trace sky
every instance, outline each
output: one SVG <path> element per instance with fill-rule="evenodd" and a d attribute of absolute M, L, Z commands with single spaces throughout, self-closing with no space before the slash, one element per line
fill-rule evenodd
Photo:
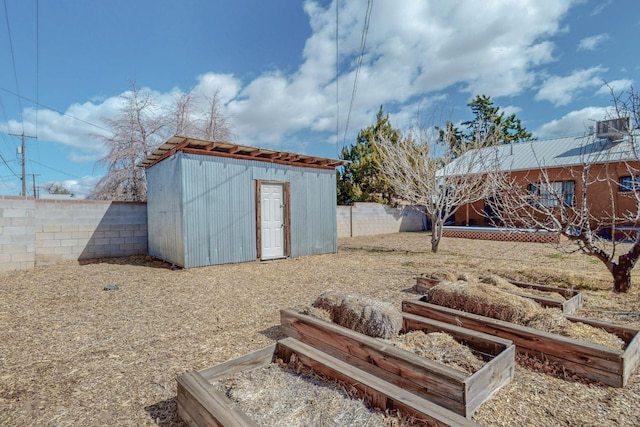
<path fill-rule="evenodd" d="M 0 10 L 0 195 L 20 195 L 21 189 L 20 135 L 24 135 L 28 193 L 51 182 L 62 183 L 78 197 L 86 196 L 106 170 L 97 162 L 107 153 L 101 137 L 111 135 L 106 120 L 118 118 L 122 107 L 122 96 L 134 82 L 165 104 L 176 94 L 217 91 L 235 143 L 337 159 L 341 149 L 354 143 L 359 130 L 375 123 L 377 110 L 382 106 L 394 127 L 408 133 L 412 129 L 471 119 L 468 103 L 477 95 L 487 95 L 507 114 L 514 113 L 538 140 L 584 133 L 596 120 L 603 119 L 613 100 L 607 84 L 620 94 L 637 83 L 640 63 L 636 38 L 640 28 L 640 3 L 635 0 L 321 0 L 313 1 L 265 0 L 3 0 Z"/>

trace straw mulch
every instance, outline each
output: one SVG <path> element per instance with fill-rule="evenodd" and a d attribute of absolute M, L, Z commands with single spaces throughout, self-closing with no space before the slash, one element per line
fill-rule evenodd
<path fill-rule="evenodd" d="M 519 287 L 515 285 L 508 280 L 496 274 L 491 274 L 478 277 L 479 282 L 490 284 L 496 286 L 498 289 L 509 292 L 522 293 L 537 296 L 542 296 L 562 301 L 566 301 L 566 297 L 558 292 L 541 291 L 536 289 Z M 465 278 L 466 281 L 471 281 L 474 279 Z"/>
<path fill-rule="evenodd" d="M 395 345 L 405 350 L 413 352 L 421 356 L 438 362 L 460 371 L 471 375 L 478 371 L 484 365 L 484 361 L 473 353 L 470 348 L 465 345 L 460 343 L 448 334 L 443 332 L 424 333 L 423 331 L 412 331 L 405 334 L 398 335 L 391 342 Z"/>
<path fill-rule="evenodd" d="M 369 408 L 365 402 L 356 398 L 347 388 L 340 384 L 306 369 L 302 370 L 293 366 L 285 368 L 275 363 L 262 368 L 233 375 L 215 384 L 222 391 L 246 414 L 260 426 L 271 427 L 314 426 L 322 427 L 347 426 L 381 427 L 400 424 L 400 419 L 386 416 Z"/>
<path fill-rule="evenodd" d="M 427 292 L 427 299 L 431 303 L 529 327 L 546 332 L 557 334 L 615 349 L 624 349 L 625 343 L 622 339 L 602 329 L 593 327 L 579 322 L 571 322 L 564 317 L 561 311 L 553 308 L 543 308 L 533 300 L 503 291 L 500 286 L 484 283 L 476 283 L 459 280 L 455 282 L 442 282 Z"/>
<path fill-rule="evenodd" d="M 571 286 L 584 292 L 585 306 L 577 314 L 640 329 L 640 273 L 634 272 L 634 284 L 629 294 L 613 294 L 610 272 L 599 262 L 578 253 L 569 253 L 559 260 L 554 246 L 515 242 L 496 242 L 443 238 L 438 254 L 431 254 L 429 233 L 403 233 L 389 235 L 347 238 L 339 240 L 339 253 L 264 263 L 251 263 L 173 271 L 165 264 L 143 257 L 101 260 L 93 263 L 68 262 L 29 270 L 0 274 L 0 426 L 143 426 L 186 427 L 176 414 L 176 377 L 190 370 L 203 369 L 262 348 L 281 337 L 279 310 L 305 304 L 328 289 L 367 295 L 399 306 L 403 299 L 420 297 L 414 293 L 415 278 L 422 272 L 445 267 L 477 275 L 497 274 L 510 279 L 558 287 Z M 559 378 L 518 364 L 513 381 L 477 410 L 472 418 L 486 426 L 567 426 L 586 425 L 634 427 L 640 425 L 640 369 L 632 373 L 628 386 L 623 389 Z M 105 285 L 118 284 L 119 290 L 103 291 Z"/>
<path fill-rule="evenodd" d="M 402 312 L 391 304 L 372 298 L 361 295 L 351 294 L 347 295 L 332 291 L 321 294 L 310 307 L 304 307 L 300 309 L 303 313 L 312 315 L 373 337 L 386 339 L 395 346 L 469 374 L 477 372 L 483 365 L 484 361 L 473 354 L 471 349 L 444 332 L 437 332 L 427 334 L 421 331 L 414 331 L 403 334 L 399 334 L 402 327 Z"/>
<path fill-rule="evenodd" d="M 331 319 L 334 323 L 372 337 L 381 338 L 390 338 L 395 335 L 401 330 L 403 322 L 402 313 L 392 304 L 362 295 L 350 294 L 345 294 L 333 291 L 328 291 L 320 295 L 313 304 L 314 307 L 326 310 L 331 314 Z"/>

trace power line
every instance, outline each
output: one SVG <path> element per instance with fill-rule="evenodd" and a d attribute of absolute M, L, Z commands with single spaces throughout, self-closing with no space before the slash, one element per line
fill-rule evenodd
<path fill-rule="evenodd" d="M 22 117 L 22 106 L 18 81 L 17 70 L 12 40 L 11 33 L 9 17 L 6 0 L 4 0 L 4 6 L 6 22 L 11 56 L 16 89 L 20 111 L 22 127 L 22 133 L 24 133 L 24 123 Z"/>
<path fill-rule="evenodd" d="M 20 176 L 11 168 L 6 160 L 2 154 L 0 152 L 0 158 L 5 165 L 9 170 L 16 178 L 20 179 Z"/>
<path fill-rule="evenodd" d="M 340 115 L 339 102 L 339 0 L 336 0 L 336 26 L 335 30 L 336 48 L 336 158 L 339 157 L 338 152 L 339 130 L 339 119 Z"/>
<path fill-rule="evenodd" d="M 87 121 L 66 113 L 60 111 L 54 108 L 20 95 L 16 93 L 5 88 L 0 87 L 0 90 L 30 102 L 38 106 L 46 108 L 59 114 L 68 117 L 86 124 L 91 126 L 108 132 L 113 134 L 113 131 L 109 129 L 103 127 Z"/>
<path fill-rule="evenodd" d="M 67 172 L 51 167 L 37 161 L 31 160 L 30 159 L 30 163 L 34 163 L 39 165 L 40 166 L 62 174 L 75 179 L 78 179 L 81 178 L 75 175 L 72 175 Z"/>
<path fill-rule="evenodd" d="M 39 0 L 36 0 L 36 104 L 38 104 L 39 98 L 39 56 L 40 58 L 39 49 Z M 38 134 L 38 110 L 36 107 L 36 119 L 35 117 L 36 137 Z"/>
<path fill-rule="evenodd" d="M 367 36 L 369 28 L 371 11 L 372 10 L 373 0 L 368 0 L 363 27 L 361 39 L 361 50 L 354 78 L 354 83 L 347 117 L 343 139 L 343 147 L 346 142 L 346 137 L 349 126 L 350 116 L 355 98 L 357 90 L 357 86 L 361 67 L 365 50 Z"/>

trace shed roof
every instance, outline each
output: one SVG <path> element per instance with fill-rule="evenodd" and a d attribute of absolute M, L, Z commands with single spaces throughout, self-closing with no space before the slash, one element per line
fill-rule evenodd
<path fill-rule="evenodd" d="M 578 166 L 586 164 L 600 164 L 618 162 L 638 161 L 640 154 L 640 145 L 637 139 L 627 137 L 618 141 L 612 141 L 608 139 L 599 139 L 592 135 L 584 135 L 526 142 L 488 147 L 468 152 L 445 167 L 441 173 L 451 173 L 455 174 L 459 171 L 466 173 L 483 173 L 488 164 L 500 171 L 521 171 Z"/>
<path fill-rule="evenodd" d="M 148 168 L 180 151 L 187 153 L 259 161 L 302 167 L 329 169 L 333 169 L 346 163 L 346 161 L 288 152 L 240 145 L 228 142 L 212 141 L 185 137 L 176 135 L 165 142 L 144 160 L 138 163 L 139 167 Z"/>

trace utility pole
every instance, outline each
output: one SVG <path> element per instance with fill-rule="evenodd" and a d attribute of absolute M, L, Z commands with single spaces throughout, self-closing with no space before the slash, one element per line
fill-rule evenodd
<path fill-rule="evenodd" d="M 31 174 L 32 176 L 33 194 L 34 198 L 38 199 L 38 195 L 35 178 L 38 175 L 39 177 L 39 174 L 35 174 Z"/>
<path fill-rule="evenodd" d="M 37 138 L 37 136 L 25 136 L 24 132 L 21 134 L 15 134 L 9 133 L 9 135 L 16 136 L 21 136 L 21 160 L 22 178 L 21 176 L 22 184 L 22 190 L 21 194 L 23 197 L 26 196 L 26 156 L 25 149 L 26 147 L 25 138 Z"/>

